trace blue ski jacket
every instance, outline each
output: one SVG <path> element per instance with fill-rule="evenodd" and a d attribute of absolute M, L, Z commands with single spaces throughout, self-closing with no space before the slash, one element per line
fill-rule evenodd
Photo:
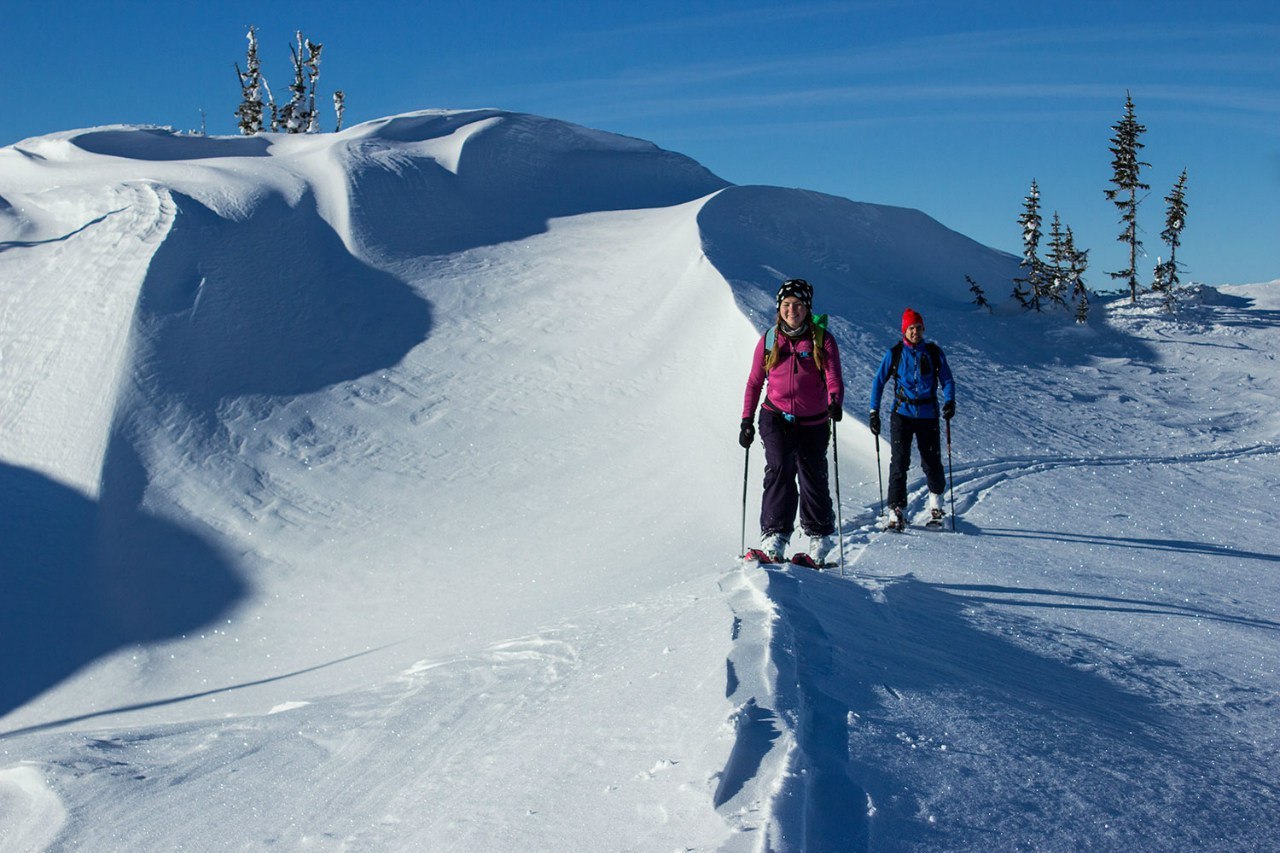
<path fill-rule="evenodd" d="M 894 383 L 892 411 L 911 418 L 935 419 L 939 417 L 940 403 L 953 402 L 955 398 L 954 380 L 945 356 L 940 347 L 930 341 L 914 347 L 903 340 L 900 346 L 901 352 L 895 368 L 894 359 L 896 345 L 887 351 L 872 384 L 870 399 L 870 411 L 879 411 L 882 394 L 892 376 Z"/>

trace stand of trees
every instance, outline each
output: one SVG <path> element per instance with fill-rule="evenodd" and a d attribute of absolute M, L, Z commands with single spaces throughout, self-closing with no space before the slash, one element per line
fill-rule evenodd
<path fill-rule="evenodd" d="M 288 87 L 290 99 L 282 105 L 277 104 L 262 70 L 258 52 L 257 28 L 250 25 L 247 35 L 248 45 L 245 70 L 241 70 L 237 62 L 235 67 L 241 90 L 241 102 L 235 113 L 242 135 L 252 135 L 264 131 L 264 117 L 269 113 L 269 128 L 272 132 L 303 133 L 319 133 L 319 117 L 316 101 L 316 89 L 320 74 L 320 59 L 323 45 L 304 38 L 300 30 L 296 34 L 296 45 L 291 45 L 293 80 Z M 345 94 L 340 90 L 333 95 L 337 122 L 335 130 L 340 129 L 345 108 Z"/>
<path fill-rule="evenodd" d="M 1024 309 L 1040 312 L 1047 307 L 1060 307 L 1072 311 L 1076 322 L 1087 322 L 1091 293 L 1085 282 L 1089 251 L 1077 248 L 1072 228 L 1063 224 L 1057 210 L 1052 214 L 1046 254 L 1042 254 L 1043 222 L 1040 210 L 1040 187 L 1033 179 L 1018 220 L 1022 246 L 1021 274 L 1013 280 L 1012 298 Z M 1139 123 L 1131 94 L 1127 92 L 1123 117 L 1112 126 L 1115 135 L 1109 140 L 1112 157 L 1112 187 L 1103 192 L 1119 211 L 1122 229 L 1117 239 L 1128 247 L 1128 264 L 1125 269 L 1108 273 L 1114 279 L 1123 280 L 1128 286 L 1132 303 L 1143 290 L 1138 278 L 1138 258 L 1142 249 L 1138 213 L 1149 186 L 1141 180 L 1141 169 L 1150 165 L 1139 158 L 1145 126 Z M 1176 259 L 1187 214 L 1186 190 L 1187 172 L 1185 168 L 1166 199 L 1165 226 L 1160 236 L 1168 247 L 1168 260 L 1157 261 L 1149 290 L 1164 294 L 1164 307 L 1175 311 L 1182 264 Z M 966 274 L 974 304 L 992 310 L 981 286 Z"/>

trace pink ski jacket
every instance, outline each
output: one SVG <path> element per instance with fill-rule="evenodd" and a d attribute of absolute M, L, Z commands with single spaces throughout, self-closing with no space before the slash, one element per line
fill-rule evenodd
<path fill-rule="evenodd" d="M 758 341 L 746 387 L 742 418 L 753 418 L 762 393 L 767 388 L 763 405 L 765 409 L 791 416 L 801 423 L 816 423 L 826 419 L 829 404 L 833 400 L 843 403 L 843 383 L 838 348 L 833 336 L 829 332 L 823 335 L 822 347 L 824 357 L 823 372 L 818 370 L 813 357 L 813 339 L 808 333 L 795 341 L 779 333 L 781 358 L 771 371 L 765 371 L 766 335 L 762 335 Z"/>

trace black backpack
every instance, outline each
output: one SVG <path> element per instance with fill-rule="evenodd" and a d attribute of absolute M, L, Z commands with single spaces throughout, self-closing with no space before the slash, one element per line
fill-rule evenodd
<path fill-rule="evenodd" d="M 912 399 L 905 396 L 897 379 L 898 375 L 898 366 L 901 359 L 904 344 L 899 340 L 891 349 L 891 365 L 889 375 L 894 381 L 894 404 L 893 411 L 897 411 L 898 403 L 908 403 L 914 405 L 920 405 L 937 402 L 937 366 L 941 364 L 942 356 L 940 347 L 932 341 L 925 342 L 924 346 L 928 361 L 929 373 L 933 376 L 932 392 L 928 397 Z"/>

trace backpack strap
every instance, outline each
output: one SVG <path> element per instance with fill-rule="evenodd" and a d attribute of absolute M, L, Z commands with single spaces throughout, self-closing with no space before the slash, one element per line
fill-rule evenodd
<path fill-rule="evenodd" d="M 901 340 L 893 345 L 891 349 L 892 355 L 889 377 L 896 378 L 898 366 L 901 358 L 904 344 Z M 931 340 L 925 343 L 925 348 L 930 357 L 936 376 L 936 371 L 941 362 L 941 351 L 939 346 Z"/>
<path fill-rule="evenodd" d="M 811 315 L 811 331 L 815 350 L 820 350 L 823 346 L 828 324 L 829 314 Z M 776 324 L 768 328 L 765 334 L 765 353 L 771 352 L 776 342 L 777 326 Z M 825 373 L 825 367 L 820 372 Z"/>
<path fill-rule="evenodd" d="M 932 392 L 928 397 L 915 399 L 909 398 L 903 394 L 898 377 L 898 365 L 901 359 L 904 345 L 900 339 L 891 349 L 892 354 L 889 376 L 894 379 L 894 405 L 892 411 L 896 412 L 899 404 L 905 402 L 917 405 L 928 403 L 936 403 L 937 397 L 937 384 L 938 370 L 941 363 L 941 351 L 939 346 L 931 341 L 926 341 L 924 345 L 932 366 L 933 386 Z"/>

